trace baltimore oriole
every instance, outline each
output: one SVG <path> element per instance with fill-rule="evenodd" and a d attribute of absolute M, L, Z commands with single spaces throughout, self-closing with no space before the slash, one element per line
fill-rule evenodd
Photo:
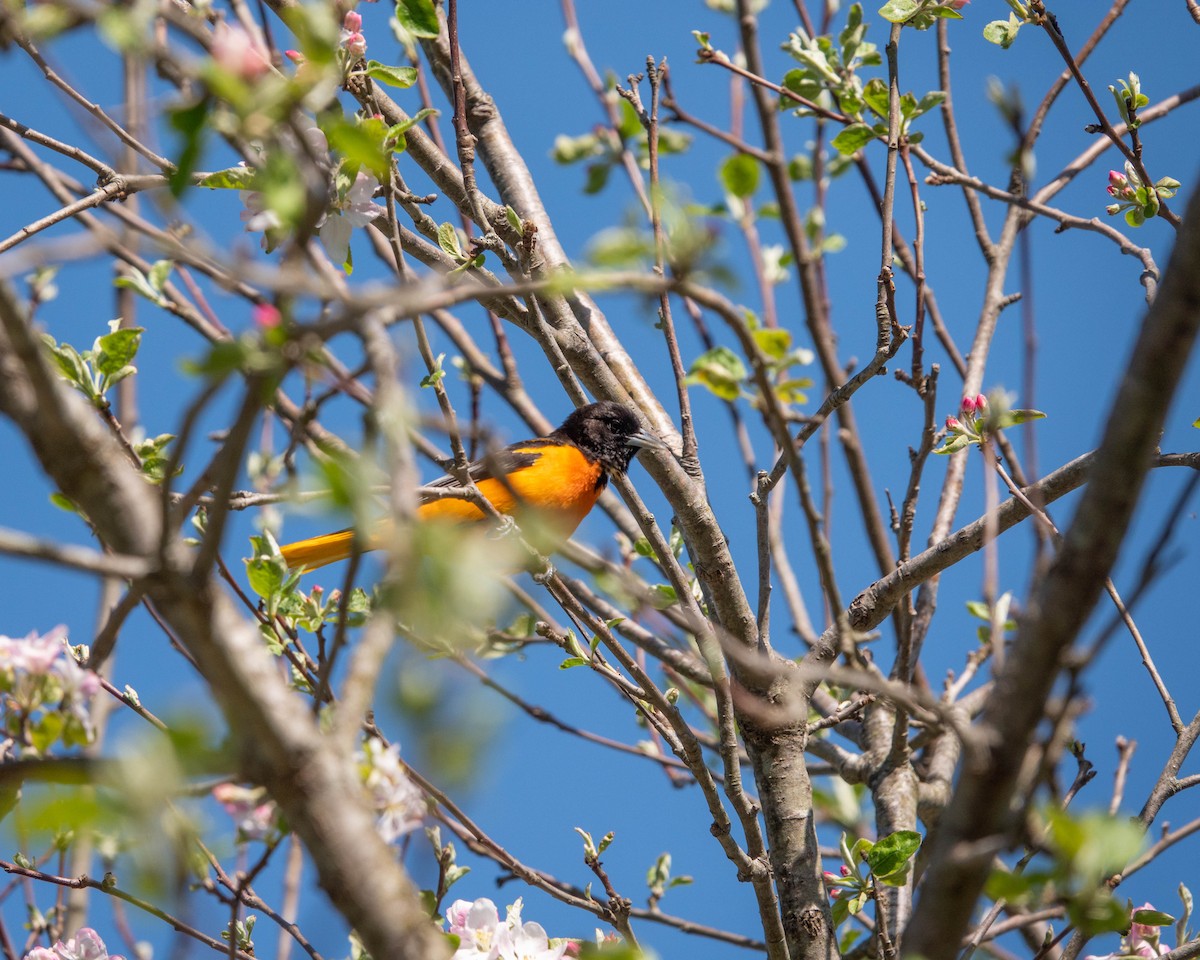
<path fill-rule="evenodd" d="M 605 400 L 578 408 L 550 436 L 518 442 L 469 465 L 469 473 L 480 492 L 501 514 L 521 516 L 526 510 L 548 525 L 559 542 L 566 540 L 594 506 L 611 476 L 625 474 L 638 447 L 669 449 L 661 439 L 642 429 L 636 414 L 629 407 Z M 312 569 L 350 556 L 355 532 L 351 528 L 285 545 L 280 550 L 289 567 Z M 416 510 L 420 519 L 464 523 L 482 521 L 486 516 L 478 506 L 462 498 L 425 499 Z M 378 549 L 385 544 L 385 531 L 378 531 L 367 539 L 364 550 Z M 460 485 L 452 476 L 443 476 L 430 486 L 451 488 Z"/>

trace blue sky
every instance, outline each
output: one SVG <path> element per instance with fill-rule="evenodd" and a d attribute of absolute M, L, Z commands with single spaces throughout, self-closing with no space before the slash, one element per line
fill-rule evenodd
<path fill-rule="evenodd" d="M 590 882 L 574 827 L 618 835 L 604 859 L 619 892 L 644 903 L 644 872 L 664 850 L 695 883 L 669 892 L 663 910 L 748 934 L 755 932 L 753 899 L 709 835 L 707 814 L 696 788 L 675 789 L 648 761 L 609 754 L 525 719 L 450 664 L 421 665 L 409 655 L 395 657 L 379 683 L 382 702 L 404 686 L 437 690 L 446 706 L 432 731 L 409 716 L 390 718 L 407 754 L 438 778 L 438 754 L 459 741 L 479 741 L 470 783 L 458 794 L 465 809 L 521 860 L 581 886 Z M 1036 223 L 1029 232 L 1039 349 L 1035 397 L 1018 400 L 1050 414 L 1035 430 L 1043 474 L 1093 447 L 1145 306 L 1136 263 L 1099 236 Z M 530 166 L 566 252 L 581 259 L 592 237 L 633 211 L 632 193 L 618 174 L 598 197 L 582 195 L 583 170 L 557 165 L 548 157 L 556 135 L 587 132 L 603 115 L 562 47 L 563 22 L 557 4 L 463 4 L 462 46 Z M 644 68 L 645 56 L 668 57 L 677 94 L 685 108 L 719 125 L 728 121 L 729 76 L 696 61 L 692 29 L 711 32 L 714 46 L 734 50 L 734 21 L 699 4 L 609 2 L 578 4 L 583 34 L 597 68 L 623 78 Z M 1045 36 L 1028 27 L 1008 52 L 979 39 L 983 23 L 1008 11 L 1000 0 L 977 0 L 951 30 L 958 118 L 972 173 L 1002 187 L 1012 138 L 985 94 L 989 76 L 1017 86 L 1030 110 L 1062 67 Z M 1123 811 L 1135 813 L 1171 745 L 1165 716 L 1127 636 L 1117 635 L 1087 683 L 1095 706 L 1080 727 L 1100 774 L 1079 802 L 1107 806 L 1118 733 L 1139 741 Z M 860 183 L 849 174 L 832 185 L 827 227 L 849 241 L 827 264 L 841 356 L 866 362 L 873 349 L 879 226 Z M 1106 109 L 1112 103 L 1104 86 L 1136 70 L 1152 103 L 1195 82 L 1193 25 L 1180 3 L 1149 18 L 1143 3 L 1124 16 L 1085 68 Z M 1181 518 L 1168 568 L 1143 599 L 1137 619 L 1185 718 L 1200 705 L 1190 687 L 1196 575 L 1194 509 Z M 484 664 L 498 679 L 563 719 L 631 743 L 644 737 L 631 708 L 582 670 L 559 671 L 559 651 L 534 647 L 527 654 Z M 956 187 L 925 187 L 928 275 L 959 348 L 967 349 L 982 300 L 983 267 Z M 66 623 L 75 642 L 85 642 L 96 624 L 97 585 L 91 578 L 0 557 L 0 581 L 9 585 L 0 631 L 14 636 Z M 202 343 L 167 315 L 141 303 L 140 401 L 148 433 L 170 431 L 200 384 L 179 375 L 179 359 L 199 353 Z M 754 528 L 743 469 L 731 446 L 723 404 L 697 388 L 692 391 L 709 491 L 740 568 L 753 580 Z M 888 377 L 869 384 L 854 401 L 881 504 L 885 487 L 901 497 L 921 413 L 912 391 Z M 176 660 L 145 615 L 132 617 L 118 651 L 116 682 L 132 684 L 159 715 L 207 711 L 202 685 Z M 48 537 L 89 543 L 80 521 L 48 505 L 49 490 L 11 426 L 0 422 L 0 440 L 10 460 L 0 524 Z M 40 318 L 58 339 L 86 347 L 112 317 L 107 264 L 81 264 L 62 270 L 59 299 L 42 308 Z M 926 671 L 935 687 L 946 669 L 959 669 L 975 633 L 963 603 L 980 595 L 981 565 L 970 561 L 944 575 L 938 617 L 928 641 Z M 651 305 L 636 297 L 612 295 L 600 300 L 610 322 L 670 410 L 675 392 Z M 77 136 L 78 121 L 52 99 L 18 51 L 0 56 L 0 84 L 23 95 L 4 112 L 65 139 Z M 833 547 L 847 601 L 875 576 L 843 468 L 834 464 Z M 1088 146 L 1090 115 L 1077 89 L 1068 88 L 1053 111 L 1036 152 L 1038 185 Z M 1180 180 L 1186 196 L 1196 174 L 1194 105 L 1144 129 L 1148 168 Z M 453 890 L 460 897 L 526 898 L 526 913 L 556 935 L 588 935 L 594 923 L 513 882 L 496 891 L 487 864 L 462 854 L 476 869 Z M 57 62 L 100 103 L 116 102 L 118 63 L 107 50 L 78 35 L 49 47 Z M 1162 471 L 1151 480 L 1119 569 L 1117 586 L 1128 586 L 1184 476 Z M 698 136 L 686 155 L 667 159 L 663 171 L 700 205 L 723 199 L 715 168 L 729 149 Z M 1022 339 L 1018 307 L 1001 318 L 984 386 L 1016 389 L 1022 381 Z M 5 172 L 0 228 L 5 236 L 54 208 L 53 200 L 27 177 Z M 194 190 L 187 208 L 212 237 L 254 248 L 240 232 L 234 196 Z M 1187 852 L 1176 852 L 1145 877 L 1130 879 L 1120 893 L 1173 910 L 1173 889 L 1189 876 Z M 531 392 L 551 419 L 562 419 L 570 405 L 532 342 L 512 338 Z M 933 33 L 904 32 L 901 47 L 901 89 L 936 89 Z M 1163 451 L 1195 449 L 1200 386 L 1193 364 L 1162 440 Z M 745 952 L 643 923 L 638 932 L 661 955 L 716 960 Z M 1103 218 L 1108 160 L 1101 160 L 1053 201 L 1078 216 Z M 776 81 L 795 64 L 778 47 L 795 24 L 792 5 L 776 0 L 762 15 L 768 74 Z M 1022 597 L 1028 588 L 1031 533 L 1020 529 L 1001 541 L 1002 588 Z M 715 252 L 745 278 L 725 294 L 755 309 L 759 304 L 738 232 L 728 222 L 719 229 Z M 796 569 L 814 617 L 820 611 L 816 578 L 793 495 L 786 507 Z M 344 956 L 343 930 L 310 891 L 306 927 L 326 956 Z M 362 7 L 371 57 L 395 62 L 385 5 Z M 1069 42 L 1076 49 L 1091 30 L 1095 5 L 1066 0 L 1056 10 Z M 934 460 L 927 470 L 917 520 L 917 544 L 926 537 L 945 462 Z M 802 347 L 808 345 L 793 281 L 776 288 L 780 318 Z M 932 339 L 927 359 L 942 363 L 940 417 L 955 411 L 960 384 Z M 1172 231 L 1156 221 L 1133 233 L 1165 267 Z M 484 416 L 511 441 L 527 434 L 500 402 L 485 396 Z M 972 462 L 958 526 L 982 512 L 981 464 Z M 247 305 L 214 291 L 213 306 L 230 328 L 249 326 Z M 361 413 L 348 403 L 330 408 L 326 424 L 357 438 Z M 253 518 L 242 515 L 231 530 L 225 556 L 236 571 Z M 355 237 L 356 282 L 383 277 L 362 236 Z M 664 523 L 670 511 L 637 464 L 630 474 Z M 790 655 L 802 653 L 776 601 L 775 643 Z M 580 535 L 611 550 L 611 523 L 596 514 Z M 784 125 L 790 152 L 801 151 L 812 134 L 804 120 Z M 1196 803 L 1185 793 L 1163 812 L 1176 826 L 1190 817 Z M 288 535 L 314 532 L 329 520 L 288 517 Z M 948 157 L 938 122 L 924 122 L 930 152 Z M 679 322 L 685 363 L 703 349 L 693 331 Z M 404 333 L 397 335 L 413 385 L 420 362 Z M 219 427 L 233 400 L 228 392 L 206 418 L 206 430 Z M 911 316 L 911 284 L 901 279 L 896 297 L 906 323 Z M 164 944 L 161 928 L 135 920 L 139 934 Z M 484 343 L 489 340 L 480 313 L 463 312 Z M 902 196 L 897 217 L 911 240 L 911 212 Z M 881 19 L 868 9 L 872 40 L 885 42 Z M 776 224 L 763 221 L 764 243 L 780 242 Z M 760 463 L 769 464 L 765 434 L 756 432 Z M 886 631 L 875 655 L 888 662 L 891 638 Z M 1070 518 L 1069 500 L 1053 509 L 1060 526 Z M 796 188 L 802 209 L 811 204 L 811 185 Z M 996 230 L 1003 211 L 985 206 L 989 226 Z M 465 406 L 465 390 L 450 377 L 456 402 Z M 880 148 L 870 156 L 878 177 L 884 158 Z M 711 320 L 718 343 L 735 343 Z M 46 237 L 61 237 L 78 228 L 63 225 Z M 156 106 L 169 102 L 167 90 L 156 88 Z M 1005 289 L 1020 289 L 1015 269 Z M 340 583 L 337 571 L 315 582 Z M 415 857 L 418 879 L 431 879 Z"/>

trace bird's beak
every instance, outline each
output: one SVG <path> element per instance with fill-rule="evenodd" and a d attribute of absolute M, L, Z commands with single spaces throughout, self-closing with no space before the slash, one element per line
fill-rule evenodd
<path fill-rule="evenodd" d="M 657 436 L 645 430 L 640 430 L 627 437 L 625 441 L 628 446 L 636 448 L 648 448 L 664 450 L 670 452 L 670 448 L 667 443 Z"/>

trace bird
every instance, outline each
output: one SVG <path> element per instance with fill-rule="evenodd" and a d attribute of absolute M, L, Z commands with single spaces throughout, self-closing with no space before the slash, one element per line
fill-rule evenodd
<path fill-rule="evenodd" d="M 624 476 L 639 448 L 670 450 L 666 442 L 643 428 L 635 411 L 627 405 L 602 400 L 578 408 L 550 435 L 515 443 L 469 464 L 468 473 L 480 492 L 499 513 L 520 518 L 531 514 L 548 525 L 557 544 L 566 541 L 594 506 L 612 476 Z M 284 545 L 280 551 L 289 569 L 313 569 L 351 556 L 355 537 L 354 527 Z M 423 497 L 417 508 L 419 520 L 468 524 L 486 521 L 489 517 L 479 506 L 466 499 Z M 363 550 L 379 549 L 386 544 L 388 527 L 385 520 L 366 540 Z M 428 486 L 451 489 L 462 485 L 448 474 Z"/>

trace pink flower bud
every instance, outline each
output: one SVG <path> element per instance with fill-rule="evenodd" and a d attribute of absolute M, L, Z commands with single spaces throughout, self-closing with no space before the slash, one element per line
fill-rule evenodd
<path fill-rule="evenodd" d="M 969 0 L 952 0 L 948 5 L 951 9 L 960 10 L 971 1 Z"/>
<path fill-rule="evenodd" d="M 842 865 L 840 869 L 841 876 L 848 877 L 851 873 L 850 869 L 846 865 Z"/>
<path fill-rule="evenodd" d="M 351 33 L 357 33 L 361 31 L 362 27 L 362 19 L 361 15 L 354 11 L 350 11 L 345 14 L 342 28 Z"/>
<path fill-rule="evenodd" d="M 974 406 L 977 412 L 982 412 L 986 410 L 988 404 L 986 396 L 981 394 L 976 397 Z"/>
<path fill-rule="evenodd" d="M 270 329 L 278 326 L 282 319 L 280 311 L 273 305 L 269 304 L 258 304 L 253 309 L 252 316 L 255 324 L 262 329 Z"/>
<path fill-rule="evenodd" d="M 343 41 L 343 46 L 352 57 L 359 58 L 365 55 L 367 47 L 364 36 L 360 33 L 355 32 L 346 37 Z"/>
<path fill-rule="evenodd" d="M 289 49 L 284 51 L 284 55 L 290 60 L 298 65 L 305 63 L 307 59 L 300 52 L 294 49 Z"/>
<path fill-rule="evenodd" d="M 957 433 L 962 432 L 964 428 L 959 420 L 953 416 L 947 416 L 945 423 L 946 429 Z"/>

